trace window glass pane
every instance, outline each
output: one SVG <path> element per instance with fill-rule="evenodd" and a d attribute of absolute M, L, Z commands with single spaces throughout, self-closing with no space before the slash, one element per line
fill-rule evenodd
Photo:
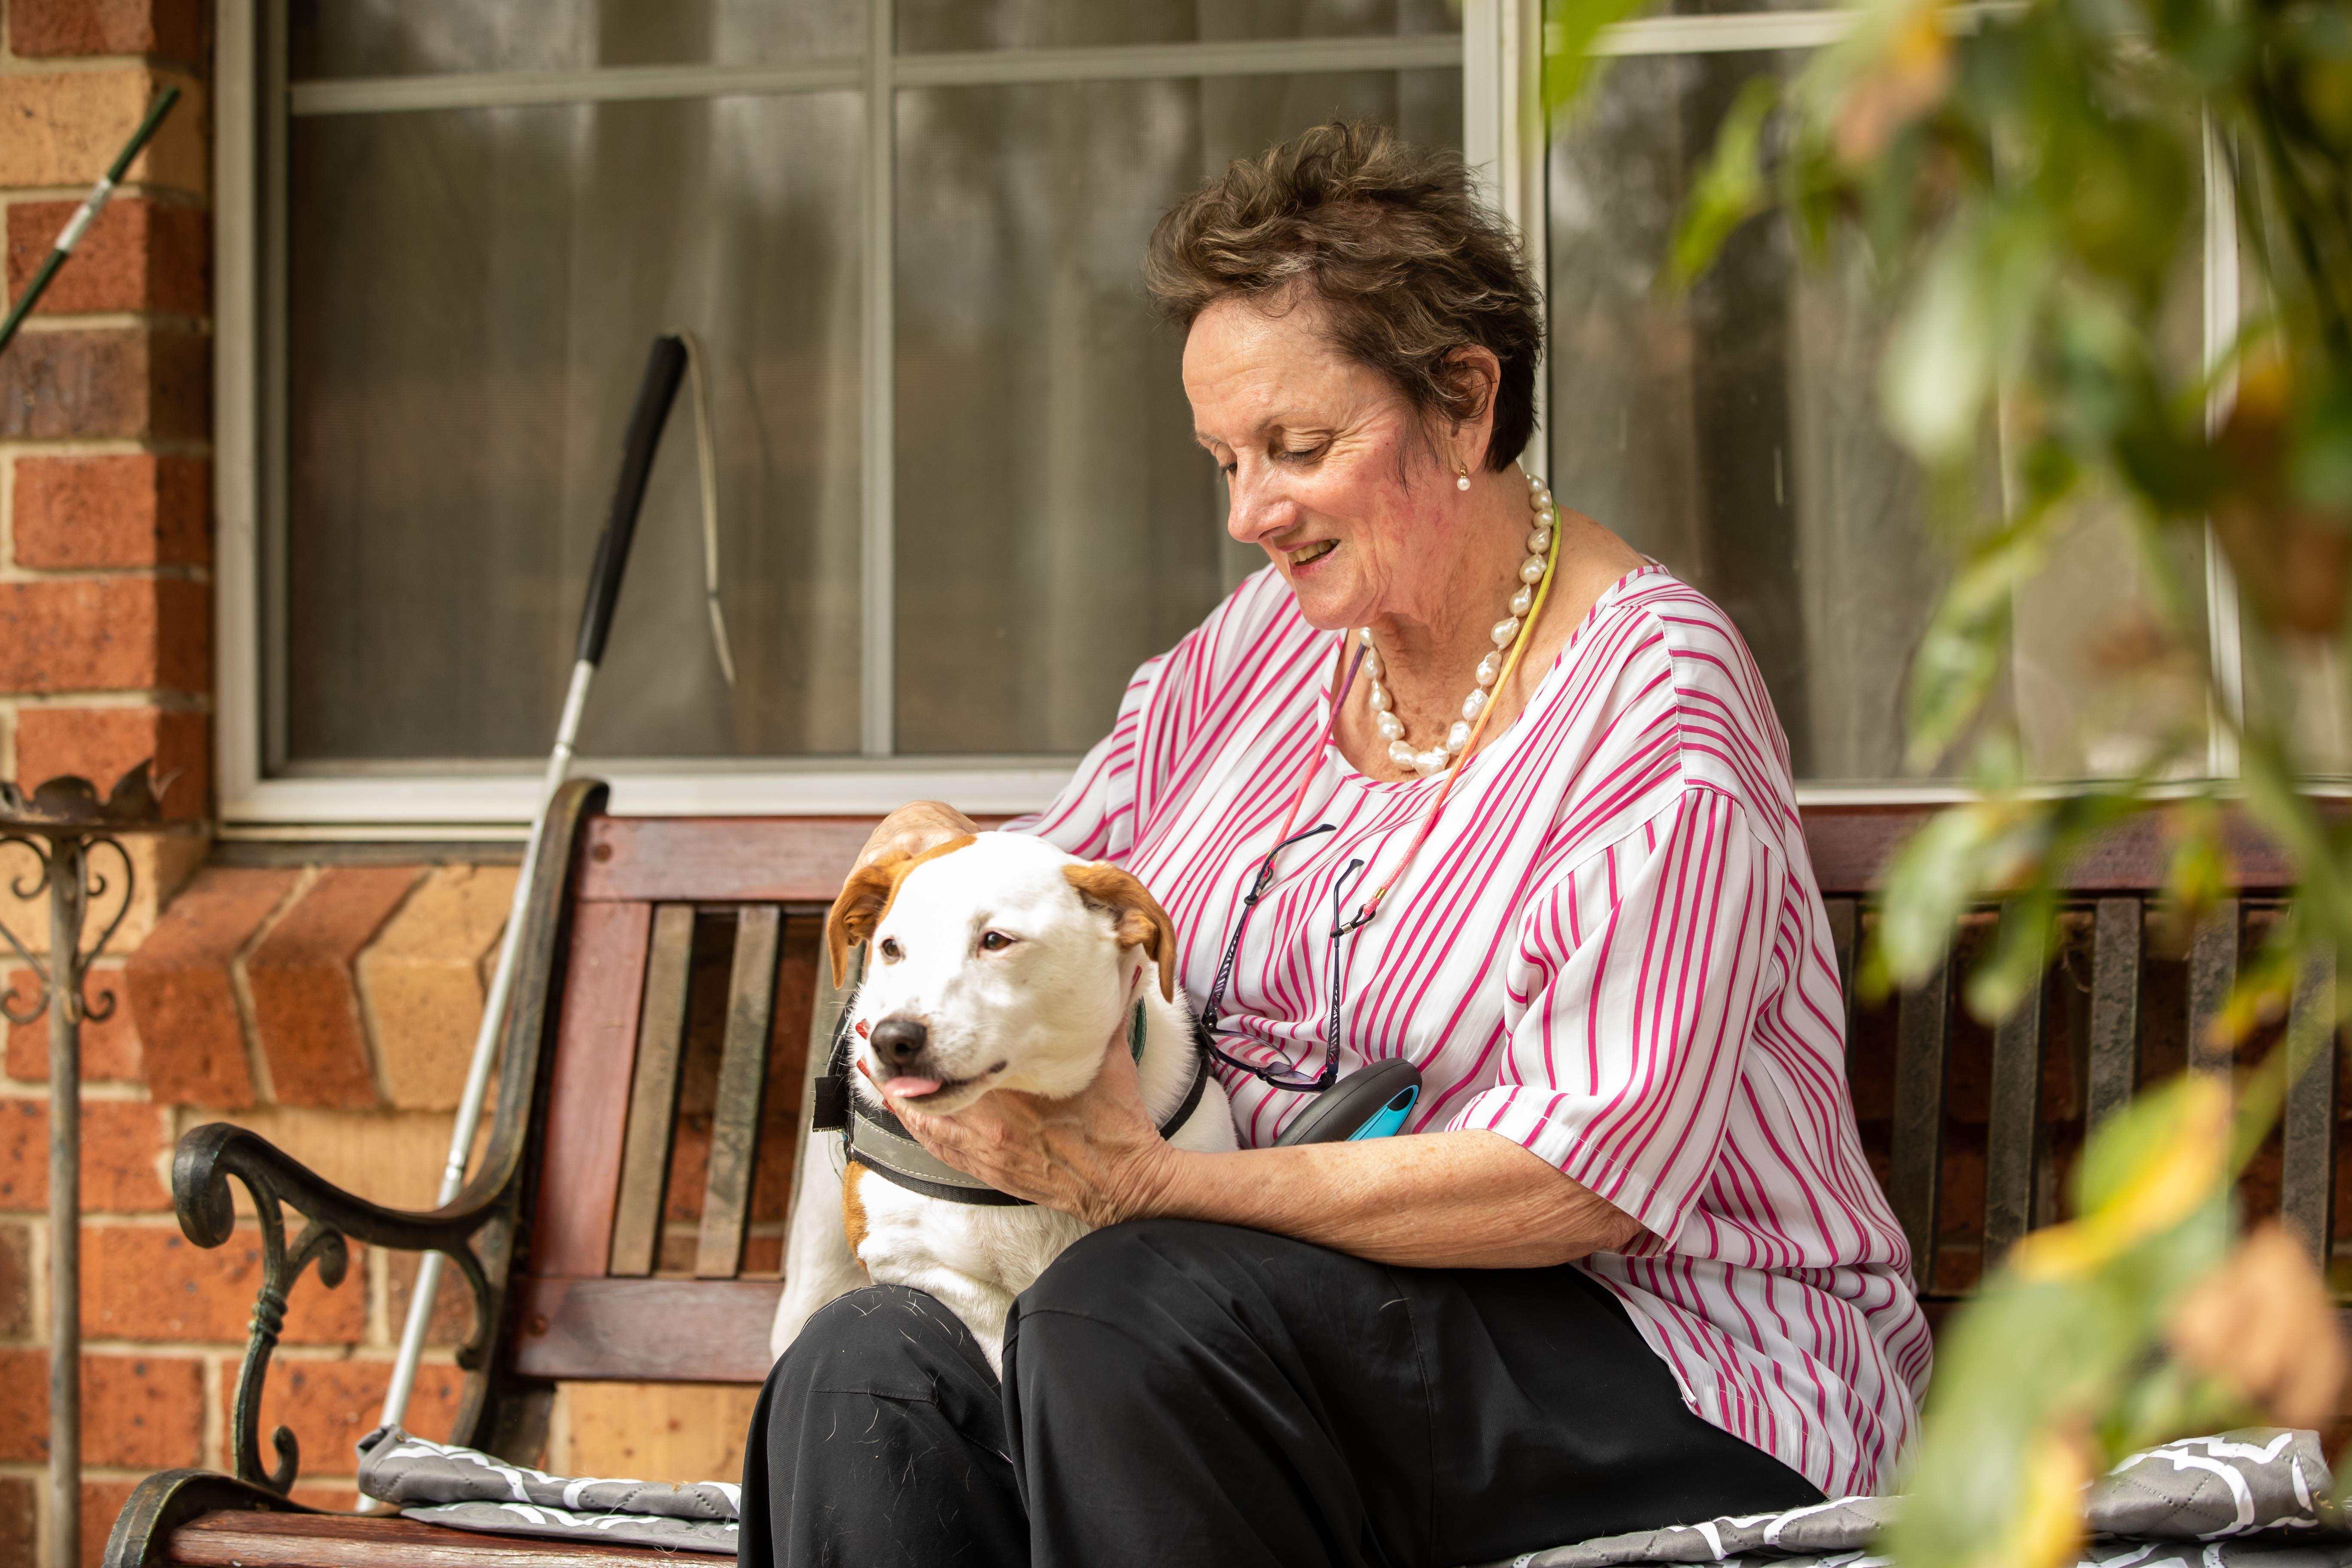
<path fill-rule="evenodd" d="M 856 185 L 861 119 L 855 94 L 303 118 L 291 122 L 287 471 L 280 612 L 268 642 L 285 716 L 274 750 L 292 764 L 353 759 L 486 759 L 533 754 L 548 742 L 568 675 L 580 601 L 648 343 L 660 330 L 691 328 L 707 346 L 719 467 L 722 567 L 740 684 L 725 686 L 706 629 L 691 394 L 682 390 L 652 479 L 629 577 L 584 733 L 583 750 L 606 756 L 766 755 L 853 751 L 857 746 L 858 299 Z"/>
<path fill-rule="evenodd" d="M 2315 637 L 2278 627 L 2277 633 L 2266 632 L 2261 584 L 2241 584 L 2237 593 L 2246 604 L 2242 628 L 2244 696 L 2249 719 L 2258 724 L 2276 727 L 2292 751 L 2293 764 L 2308 775 L 2340 782 L 2352 774 L 2352 636 L 2341 631 Z M 2279 559 L 2294 563 L 2296 584 L 2314 580 L 2324 583 L 2344 569 L 2340 556 L 2328 547 L 2335 529 L 2322 521 L 2315 535 L 2313 515 L 2290 511 L 2267 517 L 2263 530 Z M 2271 321 L 2280 308 L 2260 251 L 2239 241 L 2240 321 Z M 2241 196 L 2261 234 L 2263 250 L 2283 258 L 2293 254 L 2295 240 L 2276 204 L 2274 187 L 2257 187 Z"/>
<path fill-rule="evenodd" d="M 1803 11 L 1822 9 L 1818 0 L 1668 0 L 1660 12 L 1665 15 L 1715 15 L 1781 11 Z"/>
<path fill-rule="evenodd" d="M 1043 752 L 1081 751 L 1106 732 L 1132 668 L 1194 626 L 1241 569 L 1261 563 L 1261 552 L 1229 553 L 1215 470 L 1192 441 L 1176 333 L 1156 323 L 1140 284 L 1143 244 L 1160 213 L 1221 167 L 1330 117 L 1374 117 L 1423 144 L 1458 147 L 1462 117 L 1457 70 L 908 90 L 899 95 L 897 330 L 897 730 L 903 752 Z"/>
<path fill-rule="evenodd" d="M 624 0 L 289 0 L 289 65 L 294 80 L 481 71 L 519 72 L 578 71 L 600 67 L 668 64 L 776 64 L 861 53 L 866 25 L 865 0 L 663 0 L 656 5 Z"/>
<path fill-rule="evenodd" d="M 897 0 L 897 46 L 902 52 L 1371 37 L 1458 32 L 1458 7 L 1450 0 L 1190 0 L 1186 3 L 1083 0 Z"/>
<path fill-rule="evenodd" d="M 2124 774 L 2143 768 L 2168 731 L 2179 734 L 2189 758 L 2174 771 L 2203 775 L 2209 727 L 2202 676 L 2210 628 L 2204 595 L 2207 560 L 2201 531 L 2173 526 L 2164 532 L 2165 575 L 2199 611 L 2186 647 L 2174 647 L 2154 633 L 2160 595 L 2128 513 L 2112 496 L 2085 496 L 2070 527 L 2053 541 L 2043 568 L 2020 589 L 2013 601 L 2015 707 L 2030 765 L 2042 777 Z M 2205 219 L 2201 210 L 2191 209 L 2189 235 L 2157 322 L 2157 348 L 2180 386 L 2193 385 L 2205 361 L 2202 254 L 2195 239 Z"/>
<path fill-rule="evenodd" d="M 1850 249 L 1821 262 L 1801 257 L 1784 224 L 1760 220 L 1737 233 L 1707 276 L 1680 297 L 1663 287 L 1662 268 L 1685 199 L 1742 83 L 1757 70 L 1794 71 L 1804 58 L 1792 52 L 1621 58 L 1549 155 L 1549 263 L 1553 332 L 1548 411 L 1554 491 L 1709 594 L 1738 624 L 1771 689 L 1800 780 L 1871 782 L 1902 778 L 1903 701 L 1917 640 L 1947 574 L 1947 550 L 1931 531 L 1921 478 L 1883 433 L 1874 393 L 1886 302 L 1863 256 Z M 2172 687 L 2122 706 L 2093 700 L 2101 645 L 2139 613 L 2137 568 L 2119 525 L 2089 521 L 2057 550 L 2049 576 L 2020 596 L 2017 658 L 1999 700 L 2017 716 L 2036 773 L 2069 776 L 2135 766 L 2156 731 L 2201 713 L 2191 694 Z"/>

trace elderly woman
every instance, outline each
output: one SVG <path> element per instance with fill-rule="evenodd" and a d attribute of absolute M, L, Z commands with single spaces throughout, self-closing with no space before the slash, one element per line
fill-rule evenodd
<path fill-rule="evenodd" d="M 1839 980 L 1770 700 L 1737 631 L 1716 606 L 1524 473 L 1540 330 L 1535 289 L 1506 227 L 1470 199 L 1463 167 L 1363 127 L 1326 126 L 1225 173 L 1162 219 L 1150 247 L 1150 286 L 1185 335 L 1182 373 L 1198 440 L 1229 483 L 1229 531 L 1269 558 L 1194 632 L 1135 674 L 1112 731 L 1028 832 L 1135 871 L 1175 919 L 1186 988 L 1211 1022 L 1244 1149 L 1186 1153 L 1159 1139 L 1119 1048 L 1089 1092 L 1055 1103 L 1000 1092 L 951 1118 L 894 1107 L 933 1153 L 1004 1190 L 1103 1226 L 1063 1255 L 1013 1309 L 1000 1380 L 956 1318 L 914 1290 L 865 1289 L 818 1312 L 769 1379 L 746 1458 L 745 1564 L 1458 1565 L 1639 1527 L 1770 1510 L 1884 1487 L 1912 1428 L 1929 1351 L 1902 1236 L 1861 1153 L 1844 1079 Z M 1426 1087 L 1402 1137 L 1275 1147 L 1332 1078 L 1395 1058 L 1416 1064 Z M 887 819 L 867 852 L 922 847 L 970 827 L 951 807 L 924 802 Z"/>

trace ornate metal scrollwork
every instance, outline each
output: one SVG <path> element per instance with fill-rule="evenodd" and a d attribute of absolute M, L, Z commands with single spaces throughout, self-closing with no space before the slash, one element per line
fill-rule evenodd
<path fill-rule="evenodd" d="M 218 1247 L 232 1238 L 237 1218 L 229 1182 L 233 1176 L 248 1194 L 260 1233 L 262 1276 L 232 1405 L 230 1436 L 237 1479 L 285 1496 L 300 1468 L 299 1443 L 282 1425 L 270 1435 L 275 1462 L 265 1467 L 262 1454 L 260 1402 L 268 1370 L 282 1331 L 289 1295 L 304 1271 L 315 1263 L 322 1284 L 340 1286 L 349 1267 L 348 1238 L 402 1250 L 442 1252 L 450 1258 L 472 1292 L 474 1331 L 457 1354 L 461 1366 L 480 1365 L 497 1324 L 499 1294 L 476 1250 L 480 1233 L 500 1221 L 511 1223 L 512 1204 L 507 1200 L 422 1214 L 383 1208 L 336 1188 L 257 1135 L 226 1123 L 198 1128 L 183 1139 L 174 1158 L 173 1194 L 183 1230 L 198 1247 Z M 289 1247 L 285 1211 L 290 1205 L 307 1219 Z"/>
<path fill-rule="evenodd" d="M 315 1262 L 321 1282 L 333 1289 L 348 1272 L 350 1242 L 415 1253 L 439 1252 L 453 1263 L 472 1294 L 474 1327 L 455 1358 L 470 1373 L 451 1436 L 459 1443 L 475 1444 L 521 1406 L 490 1358 L 503 1326 L 528 1182 L 524 1166 L 547 1063 L 548 1005 L 564 926 L 562 911 L 571 855 L 547 855 L 539 866 L 528 917 L 516 939 L 523 943 L 523 978 L 508 1025 L 495 1121 L 477 1172 L 451 1203 L 427 1213 L 393 1209 L 365 1201 L 331 1184 L 253 1131 L 220 1122 L 199 1127 L 182 1136 L 175 1151 L 172 1186 L 181 1229 L 199 1247 L 218 1247 L 232 1239 L 238 1221 L 231 1177 L 245 1187 L 258 1223 L 263 1276 L 232 1406 L 231 1442 L 237 1477 L 217 1481 L 284 1500 L 299 1469 L 299 1447 L 285 1427 L 272 1433 L 273 1464 L 264 1468 L 260 1437 L 260 1396 L 295 1284 Z M 570 847 L 587 814 L 604 804 L 604 785 L 583 779 L 564 784 L 549 807 L 549 842 Z M 284 1210 L 291 1207 L 306 1219 L 289 1246 Z"/>
<path fill-rule="evenodd" d="M 109 879 L 91 866 L 90 854 L 99 849 L 111 850 L 121 862 L 122 889 L 111 918 L 86 952 L 76 943 L 47 957 L 35 955 L 5 922 L 0 922 L 0 935 L 20 962 L 33 972 L 37 989 L 31 1005 L 20 1005 L 14 991 L 0 994 L 0 1014 L 12 1023 L 27 1026 L 42 1017 L 56 998 L 61 997 L 75 1021 L 105 1021 L 118 1006 L 116 994 L 107 989 L 93 1001 L 84 994 L 89 973 L 107 950 L 130 910 L 136 887 L 135 866 L 123 844 L 110 837 L 60 834 L 45 843 L 26 832 L 0 832 L 0 846 L 18 846 L 35 858 L 35 870 L 12 879 L 9 889 L 17 900 L 30 901 L 61 878 L 68 886 L 64 900 L 71 912 L 69 929 L 78 935 L 90 904 L 104 900 L 110 889 Z M 50 963 L 64 960 L 64 973 L 53 976 Z"/>
<path fill-rule="evenodd" d="M 21 1025 L 49 1017 L 49 1497 L 52 1544 L 58 1562 L 71 1563 L 79 1556 L 80 1385 L 72 1370 L 79 1363 L 80 1024 L 111 1016 L 117 1002 L 110 992 L 93 1003 L 85 994 L 86 977 L 127 916 L 136 887 L 135 867 L 115 833 L 158 826 L 158 801 L 144 762 L 127 773 L 103 803 L 87 779 L 70 775 L 50 780 L 27 795 L 11 784 L 0 782 L 0 846 L 16 846 L 34 858 L 32 872 L 15 876 L 10 888 L 21 901 L 47 894 L 47 952 L 37 957 L 14 930 L 0 921 L 0 940 L 35 976 L 38 993 L 28 1002 L 0 994 L 0 1016 Z M 122 867 L 113 915 L 86 952 L 81 938 L 93 900 L 107 898 L 110 881 L 91 868 L 92 854 L 111 849 Z"/>

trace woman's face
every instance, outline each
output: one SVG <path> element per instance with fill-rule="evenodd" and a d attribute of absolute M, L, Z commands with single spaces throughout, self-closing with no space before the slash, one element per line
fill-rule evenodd
<path fill-rule="evenodd" d="M 1485 440 L 1484 420 L 1444 437 L 1433 437 L 1404 397 L 1380 374 L 1350 360 L 1326 336 L 1319 307 L 1309 298 L 1292 308 L 1267 308 L 1238 298 L 1220 300 L 1195 319 L 1186 342 L 1182 374 L 1199 441 L 1226 475 L 1230 493 L 1229 532 L 1238 541 L 1261 546 L 1289 584 L 1307 622 L 1321 629 L 1433 621 L 1444 613 L 1448 574 L 1468 511 L 1454 486 L 1454 458 L 1441 442 Z"/>

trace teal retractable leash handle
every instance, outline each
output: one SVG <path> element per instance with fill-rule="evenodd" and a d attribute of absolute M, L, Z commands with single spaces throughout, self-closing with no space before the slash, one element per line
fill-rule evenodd
<path fill-rule="evenodd" d="M 1286 1129 L 1276 1143 L 1280 1146 L 1383 1138 L 1400 1131 L 1421 1095 L 1423 1079 L 1410 1061 L 1393 1058 L 1372 1064 L 1339 1079 Z"/>

